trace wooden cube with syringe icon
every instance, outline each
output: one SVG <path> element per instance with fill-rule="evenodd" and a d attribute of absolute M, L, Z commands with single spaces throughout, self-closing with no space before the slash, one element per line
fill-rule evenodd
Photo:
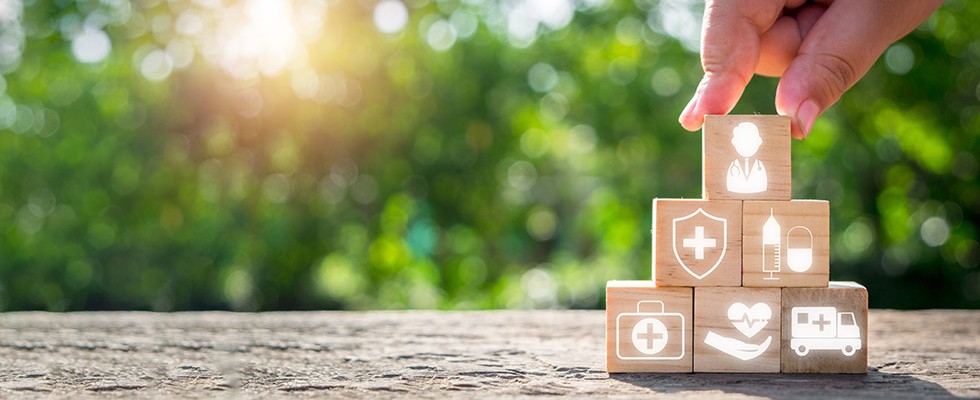
<path fill-rule="evenodd" d="M 743 201 L 742 272 L 742 285 L 750 287 L 827 287 L 829 280 L 829 202 L 821 200 L 792 200 L 788 201 Z"/>

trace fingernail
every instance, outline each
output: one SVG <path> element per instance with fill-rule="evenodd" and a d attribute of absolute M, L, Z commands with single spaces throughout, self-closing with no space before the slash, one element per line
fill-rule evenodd
<path fill-rule="evenodd" d="M 805 100 L 797 110 L 795 117 L 803 133 L 804 137 L 808 137 L 812 127 L 821 110 L 815 101 L 811 100 Z"/>
<path fill-rule="evenodd" d="M 694 106 L 698 104 L 698 92 L 695 92 L 691 99 L 684 108 L 684 111 L 681 111 L 681 120 L 683 120 L 689 116 L 694 112 Z"/>
<path fill-rule="evenodd" d="M 693 96 L 682 112 L 679 118 L 679 122 L 686 127 L 685 122 L 688 120 L 693 118 L 693 113 L 698 101 L 699 97 L 700 91 L 697 91 Z"/>

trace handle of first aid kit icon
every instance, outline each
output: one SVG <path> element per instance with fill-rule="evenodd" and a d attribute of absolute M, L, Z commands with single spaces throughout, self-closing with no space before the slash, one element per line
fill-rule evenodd
<path fill-rule="evenodd" d="M 656 313 L 665 313 L 665 306 L 663 302 L 658 300 L 642 300 L 637 302 L 637 313 L 645 313 L 642 309 L 642 304 L 659 304 L 659 310 L 653 311 Z"/>

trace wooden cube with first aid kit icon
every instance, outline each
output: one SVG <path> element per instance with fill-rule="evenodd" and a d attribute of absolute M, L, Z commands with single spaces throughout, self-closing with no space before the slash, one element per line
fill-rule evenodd
<path fill-rule="evenodd" d="M 790 117 L 775 115 L 706 115 L 702 134 L 703 195 L 706 200 L 789 200 L 791 196 L 791 164 Z"/>
<path fill-rule="evenodd" d="M 694 315 L 695 319 L 694 336 L 694 372 L 752 372 L 771 373 L 780 371 L 781 326 L 780 322 L 781 288 L 712 287 L 695 287 L 694 292 Z"/>
<path fill-rule="evenodd" d="M 829 202 L 820 200 L 793 200 L 789 201 L 743 201 L 742 285 L 753 287 L 827 287 L 829 280 L 829 262 L 830 258 L 829 237 L 830 232 L 829 225 L 830 215 Z"/>
<path fill-rule="evenodd" d="M 693 289 L 680 287 L 656 287 L 652 281 L 608 281 L 606 289 L 606 338 L 607 372 L 612 373 L 637 372 L 692 372 L 693 364 L 692 345 L 693 323 Z"/>
<path fill-rule="evenodd" d="M 867 373 L 868 351 L 868 293 L 865 287 L 854 282 L 831 282 L 827 288 L 782 288 L 782 316 L 781 371 L 785 373 Z"/>
<path fill-rule="evenodd" d="M 740 286 L 742 277 L 741 257 L 742 227 L 742 201 L 714 201 L 679 199 L 653 199 L 652 262 L 652 276 L 658 286 Z"/>

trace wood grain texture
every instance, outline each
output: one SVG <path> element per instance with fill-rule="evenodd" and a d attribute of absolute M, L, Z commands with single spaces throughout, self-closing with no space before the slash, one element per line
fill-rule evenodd
<path fill-rule="evenodd" d="M 694 372 L 780 372 L 780 288 L 720 288 L 695 287 Z M 734 339 L 750 345 L 762 345 L 768 338 L 769 344 L 760 347 L 765 350 L 751 359 L 742 360 L 709 344 L 707 340 L 711 332 L 723 338 Z M 757 312 L 760 308 L 769 310 L 769 320 L 760 322 L 753 313 L 739 313 L 731 315 L 730 308 L 743 306 Z M 730 351 L 737 350 L 741 347 L 728 343 L 723 348 Z M 740 331 L 737 324 L 745 324 Z M 732 315 L 739 320 L 729 319 Z"/>
<path fill-rule="evenodd" d="M 673 199 L 653 199 L 652 276 L 658 286 L 740 286 L 742 277 L 741 257 L 742 227 L 742 203 L 738 201 L 716 201 Z M 691 247 L 698 243 L 684 241 L 698 239 L 699 235 L 710 242 L 710 247 L 702 247 L 702 259 L 697 259 L 697 247 Z M 724 224 L 709 217 L 725 220 Z M 678 230 L 674 233 L 675 219 Z"/>
<path fill-rule="evenodd" d="M 829 202 L 820 200 L 794 200 L 790 201 L 743 201 L 743 286 L 764 287 L 828 287 L 830 266 L 829 226 L 830 217 Z M 773 249 L 764 250 L 765 244 L 764 229 L 769 222 L 771 215 L 776 224 L 768 226 L 777 230 L 775 238 L 780 243 L 777 256 L 779 267 L 774 269 L 773 259 L 764 260 L 764 253 Z M 812 265 L 804 271 L 796 272 L 790 264 L 795 260 L 804 260 L 808 254 Z M 800 263 L 796 263 L 797 269 L 802 270 Z M 772 254 L 765 255 L 773 258 Z"/>
<path fill-rule="evenodd" d="M 791 162 L 790 121 L 789 117 L 774 115 L 706 115 L 702 136 L 703 196 L 709 200 L 789 200 L 791 196 Z M 754 178 L 758 168 L 764 169 L 767 178 L 765 191 L 753 193 L 740 193 L 729 191 L 728 177 L 749 170 Z M 750 123 L 757 126 L 761 143 L 755 153 L 748 156 L 740 155 L 733 143 L 733 132 L 741 123 Z"/>
<path fill-rule="evenodd" d="M 520 311 L 442 312 L 433 311 L 241 313 L 207 312 L 165 314 L 137 312 L 80 313 L 0 313 L 0 397 L 45 399 L 134 398 L 242 398 L 246 399 L 325 398 L 387 399 L 404 398 L 469 399 L 494 397 L 551 398 L 560 395 L 582 398 L 715 398 L 872 399 L 980 397 L 980 311 L 935 310 L 919 311 L 872 310 L 869 317 L 869 360 L 868 375 L 738 374 L 607 374 L 605 368 L 605 311 Z"/>
<path fill-rule="evenodd" d="M 611 281 L 607 283 L 606 293 L 607 305 L 606 343 L 607 371 L 611 373 L 626 372 L 691 372 L 693 367 L 692 345 L 693 325 L 693 290 L 689 288 L 656 288 L 652 281 Z M 637 350 L 633 343 L 634 328 L 641 335 L 649 333 L 642 328 L 649 327 L 648 318 L 652 319 L 666 328 L 666 337 L 657 337 L 666 344 L 654 353 L 647 353 Z"/>
<path fill-rule="evenodd" d="M 782 288 L 782 342 L 781 371 L 791 373 L 866 373 L 868 357 L 868 291 L 862 286 L 853 282 L 831 282 L 829 288 Z M 850 321 L 849 316 L 843 315 L 844 322 L 830 318 L 835 314 L 853 313 L 853 321 L 858 326 L 859 338 L 855 339 L 844 330 Z M 849 349 L 850 341 L 860 342 L 860 349 L 855 349 L 852 355 L 843 354 Z M 922 336 L 922 342 L 934 340 L 943 340 L 945 338 L 927 333 Z M 807 352 L 802 357 L 796 350 Z M 836 348 L 813 349 L 820 346 Z M 923 326 L 924 331 L 935 328 Z M 793 313 L 796 308 L 801 312 Z M 797 343 L 793 344 L 793 339 L 797 339 Z M 794 332 L 794 324 L 798 331 Z"/>

